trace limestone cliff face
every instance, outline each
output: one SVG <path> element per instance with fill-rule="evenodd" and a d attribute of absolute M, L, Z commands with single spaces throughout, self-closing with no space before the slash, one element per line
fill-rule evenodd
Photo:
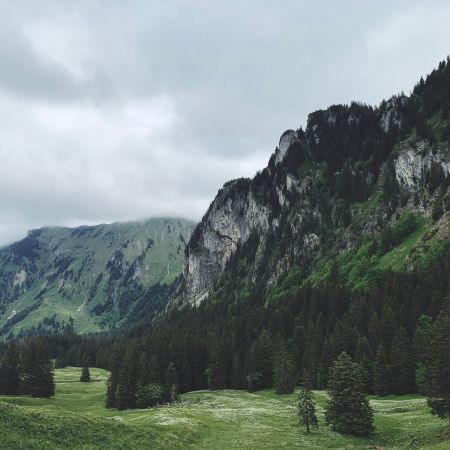
<path fill-rule="evenodd" d="M 423 190 L 428 181 L 429 177 L 432 172 L 440 172 L 445 176 L 450 175 L 450 161 L 445 154 L 434 149 L 425 141 L 419 141 L 416 145 L 407 147 L 401 150 L 395 160 L 395 173 L 396 179 L 401 190 L 406 193 L 413 194 Z"/>
<path fill-rule="evenodd" d="M 448 140 L 445 136 L 424 137 L 416 132 L 419 117 L 424 115 L 423 86 L 419 86 L 410 97 L 401 94 L 383 102 L 376 108 L 356 103 L 349 106 L 337 105 L 309 114 L 306 129 L 288 130 L 283 133 L 267 167 L 257 174 L 254 179 L 241 179 L 227 183 L 214 199 L 202 220 L 197 226 L 186 249 L 183 278 L 178 290 L 177 298 L 195 304 L 201 302 L 220 275 L 228 270 L 227 265 L 235 258 L 253 266 L 248 272 L 247 283 L 268 289 L 295 264 L 307 275 L 313 259 L 355 247 L 363 235 L 379 233 L 407 207 L 430 217 L 440 201 L 446 211 L 445 195 L 450 206 L 450 194 L 446 193 L 450 182 L 450 164 Z M 370 214 L 363 211 L 370 207 Z"/>
<path fill-rule="evenodd" d="M 248 239 L 253 230 L 261 234 L 266 233 L 269 227 L 269 213 L 268 208 L 261 205 L 256 201 L 250 189 L 250 180 L 240 179 L 229 183 L 220 191 L 204 218 L 195 231 L 196 236 L 189 244 L 186 254 L 184 272 L 186 296 L 193 302 L 197 302 L 201 300 L 210 286 L 224 269 L 232 254 L 236 251 L 237 247 Z"/>

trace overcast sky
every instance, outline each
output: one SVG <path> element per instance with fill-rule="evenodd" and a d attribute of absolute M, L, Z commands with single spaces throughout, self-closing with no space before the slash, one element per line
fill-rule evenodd
<path fill-rule="evenodd" d="M 242 176 L 251 176 L 265 166 L 283 130 L 305 125 L 308 112 L 337 103 L 358 100 L 374 104 L 402 90 L 408 94 L 418 78 L 433 69 L 450 51 L 450 1 L 355 1 L 173 0 L 92 0 L 40 1 L 0 0 L 0 245 L 24 237 L 27 229 L 48 225 L 75 225 L 138 219 L 153 216 L 178 216 L 199 220 L 223 182 Z"/>

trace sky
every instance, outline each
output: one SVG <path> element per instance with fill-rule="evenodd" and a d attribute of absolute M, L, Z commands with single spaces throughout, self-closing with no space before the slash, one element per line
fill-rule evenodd
<path fill-rule="evenodd" d="M 373 104 L 402 91 L 408 94 L 421 75 L 425 75 L 450 53 L 450 1 L 330 0 L 326 1 L 212 0 L 0 0 L 0 246 L 24 237 L 28 229 L 54 225 L 72 226 L 167 216 L 199 220 L 225 181 L 243 176 L 252 176 L 266 165 L 284 129 L 305 127 L 308 113 L 336 103 L 348 103 L 355 100 Z"/>

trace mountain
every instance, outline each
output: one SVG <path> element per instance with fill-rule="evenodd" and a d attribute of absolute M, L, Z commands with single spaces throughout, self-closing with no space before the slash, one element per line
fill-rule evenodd
<path fill-rule="evenodd" d="M 245 296 L 255 292 L 266 301 L 279 299 L 308 281 L 316 285 L 328 278 L 335 268 L 342 282 L 351 288 L 367 289 L 377 281 L 388 268 L 399 271 L 406 271 L 427 263 L 450 242 L 450 152 L 449 148 L 450 64 L 444 61 L 425 80 L 421 79 L 410 95 L 397 95 L 375 107 L 359 103 L 336 105 L 309 114 L 306 129 L 284 131 L 267 166 L 252 179 L 238 179 L 225 184 L 194 231 L 186 250 L 183 279 L 173 304 L 198 304 L 209 296 L 217 296 L 226 283 L 234 286 L 233 296 Z"/>
<path fill-rule="evenodd" d="M 170 284 L 182 273 L 184 250 L 193 228 L 193 223 L 187 220 L 158 218 L 140 222 L 118 223 L 72 228 L 43 228 L 30 231 L 25 239 L 0 249 L 0 334 L 40 332 L 60 332 L 73 329 L 82 333 L 109 329 L 116 326 L 149 317 L 164 306 L 170 291 Z"/>

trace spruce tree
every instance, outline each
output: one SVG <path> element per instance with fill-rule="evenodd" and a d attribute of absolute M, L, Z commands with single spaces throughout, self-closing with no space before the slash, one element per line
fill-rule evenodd
<path fill-rule="evenodd" d="M 390 369 L 390 374 L 392 382 L 392 392 L 397 395 L 415 392 L 415 374 L 410 343 L 408 336 L 404 328 L 400 327 L 397 331 L 393 342 L 390 354 L 391 358 Z"/>
<path fill-rule="evenodd" d="M 19 349 L 13 340 L 12 342 L 8 344 L 6 351 L 0 363 L 0 395 L 14 395 L 18 394 L 19 386 Z"/>
<path fill-rule="evenodd" d="M 173 362 L 170 362 L 166 370 L 165 380 L 166 386 L 166 390 L 169 402 L 173 402 L 176 401 L 178 397 L 178 377 L 176 368 Z"/>
<path fill-rule="evenodd" d="M 24 345 L 21 367 L 22 369 L 22 392 L 26 395 L 30 395 L 34 397 L 41 397 L 48 398 L 54 395 L 55 388 L 52 363 L 50 359 L 47 343 L 43 337 L 29 339 Z"/>
<path fill-rule="evenodd" d="M 110 375 L 107 382 L 106 403 L 106 408 L 112 408 L 116 406 L 116 396 L 117 384 L 120 370 L 122 362 L 122 352 L 118 345 L 114 345 L 111 358 L 110 369 Z"/>
<path fill-rule="evenodd" d="M 274 387 L 277 394 L 288 394 L 293 392 L 294 390 L 296 379 L 296 367 L 293 358 L 286 345 L 282 340 L 279 340 L 278 349 L 275 355 L 274 364 Z"/>
<path fill-rule="evenodd" d="M 310 433 L 310 429 L 318 427 L 318 420 L 316 414 L 315 406 L 315 402 L 311 391 L 308 385 L 305 385 L 301 392 L 299 396 L 298 411 L 299 417 L 301 422 L 306 428 L 307 433 Z"/>
<path fill-rule="evenodd" d="M 82 372 L 80 378 L 80 382 L 89 382 L 91 381 L 89 368 L 87 364 L 84 364 L 82 368 Z"/>
<path fill-rule="evenodd" d="M 249 354 L 247 382 L 249 390 L 252 391 L 265 388 L 272 387 L 273 383 L 273 346 L 271 338 L 267 330 L 263 329 L 260 334 L 257 340 L 252 343 Z"/>
<path fill-rule="evenodd" d="M 329 389 L 330 400 L 326 409 L 326 422 L 331 425 L 334 430 L 341 433 L 357 435 L 365 435 L 370 434 L 373 430 L 373 411 L 364 393 L 364 388 L 361 370 L 358 364 L 353 363 L 351 357 L 344 351 L 338 358 L 331 369 L 330 378 L 328 389 Z"/>
<path fill-rule="evenodd" d="M 430 358 L 427 359 L 427 369 L 428 379 L 425 380 L 428 397 L 427 402 L 432 414 L 436 415 L 441 418 L 450 420 L 450 324 L 450 314 L 448 310 L 443 310 L 433 325 L 431 335 L 430 350 Z"/>
<path fill-rule="evenodd" d="M 383 345 L 381 343 L 377 351 L 375 358 L 373 372 L 373 389 L 374 393 L 380 396 L 386 395 L 390 393 L 390 376 L 388 366 L 388 359 Z"/>
<path fill-rule="evenodd" d="M 118 375 L 115 400 L 116 400 L 116 407 L 121 410 L 134 407 L 136 395 L 137 383 L 137 348 L 135 342 L 131 341 L 127 347 L 121 367 Z"/>

